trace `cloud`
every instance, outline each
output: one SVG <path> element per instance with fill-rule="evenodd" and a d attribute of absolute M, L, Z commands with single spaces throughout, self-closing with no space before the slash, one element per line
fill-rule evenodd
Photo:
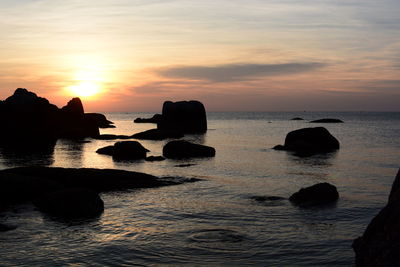
<path fill-rule="evenodd" d="M 326 66 L 328 64 L 316 62 L 303 62 L 301 63 L 269 64 L 228 64 L 216 66 L 172 66 L 163 68 L 156 70 L 156 74 L 169 78 L 179 78 L 197 80 L 206 80 L 214 82 L 229 82 L 250 79 L 248 78 L 253 78 L 270 76 L 287 75 L 312 71 Z"/>

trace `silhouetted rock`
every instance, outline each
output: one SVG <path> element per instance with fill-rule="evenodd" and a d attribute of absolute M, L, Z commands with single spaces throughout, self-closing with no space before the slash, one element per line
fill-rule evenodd
<path fill-rule="evenodd" d="M 96 151 L 96 153 L 109 155 L 113 156 L 113 158 L 118 160 L 139 159 L 144 159 L 146 158 L 146 154 L 149 150 L 145 149 L 139 142 L 135 141 L 123 141 L 115 143 L 113 146 L 109 146 L 101 148 Z"/>
<path fill-rule="evenodd" d="M 55 143 L 58 138 L 80 138 L 97 136 L 100 131 L 93 121 L 85 119 L 83 112 L 84 112 L 82 104 L 79 98 L 73 98 L 66 106 L 61 109 L 54 105 L 50 104 L 47 99 L 39 97 L 34 93 L 22 88 L 18 88 L 13 95 L 0 102 L 0 118 L 2 125 L 2 131 L 0 131 L 0 145 L 6 145 L 13 144 L 22 148 L 31 146 L 34 142 L 39 148 L 41 144 Z"/>
<path fill-rule="evenodd" d="M 145 160 L 148 161 L 152 162 L 155 161 L 161 161 L 165 160 L 165 158 L 161 156 L 149 156 L 148 158 L 147 156 Z"/>
<path fill-rule="evenodd" d="M 195 164 L 190 163 L 186 164 L 180 164 L 174 165 L 174 167 L 183 168 L 197 165 Z"/>
<path fill-rule="evenodd" d="M 131 137 L 138 139 L 145 140 L 162 140 L 170 138 L 178 139 L 183 137 L 183 134 L 180 132 L 169 130 L 151 129 L 143 132 L 137 133 L 132 135 Z"/>
<path fill-rule="evenodd" d="M 150 118 L 137 118 L 133 121 L 136 123 L 154 123 L 156 124 L 161 120 L 162 116 L 161 114 L 154 114 L 156 115 L 152 115 L 154 116 Z"/>
<path fill-rule="evenodd" d="M 215 149 L 212 147 L 197 144 L 191 143 L 187 141 L 181 140 L 174 140 L 176 141 L 171 141 L 164 146 L 163 149 L 163 156 L 167 158 L 180 158 L 201 157 L 214 157 L 215 155 Z"/>
<path fill-rule="evenodd" d="M 207 130 L 207 125 L 206 112 L 204 106 L 201 102 L 197 101 L 185 101 L 175 102 L 167 101 L 163 103 L 162 115 L 161 120 L 158 122 L 157 127 L 158 129 L 166 131 L 176 131 L 184 133 L 205 133 Z"/>
<path fill-rule="evenodd" d="M 95 121 L 98 127 L 101 128 L 115 128 L 114 123 L 111 121 L 107 120 L 107 117 L 106 119 L 105 115 L 98 113 L 85 113 L 84 115 L 85 119 L 89 119 Z"/>
<path fill-rule="evenodd" d="M 108 140 L 125 139 L 134 139 L 134 137 L 130 136 L 122 135 L 106 134 L 102 134 L 96 137 L 95 138 L 95 139 L 102 140 Z"/>
<path fill-rule="evenodd" d="M 325 204 L 337 201 L 339 197 L 338 191 L 335 186 L 328 183 L 320 183 L 306 188 L 302 188 L 297 192 L 292 195 L 289 199 L 294 204 L 301 206 L 308 206 Z"/>
<path fill-rule="evenodd" d="M 304 120 L 304 119 L 299 117 L 296 117 L 291 119 L 292 120 L 299 121 L 300 120 Z"/>
<path fill-rule="evenodd" d="M 387 205 L 372 219 L 372 220 L 361 237 L 354 240 L 353 246 L 356 256 L 356 266 L 369 266 L 373 267 L 388 266 L 399 266 L 400 258 L 400 168 L 391 189 Z"/>
<path fill-rule="evenodd" d="M 339 119 L 329 118 L 323 118 L 325 119 L 321 119 L 310 121 L 310 123 L 343 123 L 343 121 Z"/>
<path fill-rule="evenodd" d="M 252 196 L 251 199 L 259 202 L 272 201 L 286 200 L 285 199 L 285 198 L 277 196 Z"/>
<path fill-rule="evenodd" d="M 340 147 L 339 141 L 333 136 L 329 132 L 328 130 L 322 127 L 317 127 L 313 128 L 305 128 L 293 131 L 288 133 L 285 139 L 285 143 L 283 146 L 279 145 L 274 147 L 273 149 L 278 150 L 285 150 L 298 152 L 305 155 L 311 155 L 317 153 L 330 152 L 339 149 Z"/>

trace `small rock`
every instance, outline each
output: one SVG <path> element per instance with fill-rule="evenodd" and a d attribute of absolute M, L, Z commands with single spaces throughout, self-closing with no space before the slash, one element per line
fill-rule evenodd
<path fill-rule="evenodd" d="M 339 119 L 329 118 L 323 118 L 325 119 L 321 119 L 310 121 L 310 123 L 343 123 L 343 121 Z"/>
<path fill-rule="evenodd" d="M 146 157 L 145 160 L 148 161 L 152 162 L 155 161 L 161 161 L 165 160 L 165 158 L 161 156 L 148 156 L 150 157 Z"/>
<path fill-rule="evenodd" d="M 337 201 L 339 197 L 338 191 L 335 186 L 328 183 L 320 183 L 306 188 L 302 188 L 297 192 L 292 195 L 289 199 L 294 204 L 301 206 L 308 206 L 325 204 Z"/>

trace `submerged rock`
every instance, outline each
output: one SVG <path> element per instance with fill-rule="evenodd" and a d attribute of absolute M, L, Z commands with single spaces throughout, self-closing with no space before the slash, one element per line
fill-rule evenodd
<path fill-rule="evenodd" d="M 310 123 L 343 123 L 343 121 L 339 119 L 329 118 L 323 118 L 325 119 L 321 119 L 310 121 Z"/>
<path fill-rule="evenodd" d="M 86 189 L 82 188 L 67 188 L 65 189 L 57 190 L 45 195 L 34 201 L 34 203 L 40 210 L 45 212 L 51 215 L 63 218 L 79 218 L 94 217 L 99 215 L 103 212 L 104 208 L 104 203 L 99 194 L 91 190 Z"/>
<path fill-rule="evenodd" d="M 284 150 L 293 151 L 305 154 L 311 155 L 317 153 L 331 152 L 340 148 L 339 142 L 334 136 L 330 134 L 328 130 L 322 127 L 317 127 L 313 128 L 304 128 L 290 132 L 286 136 L 284 145 L 279 145 L 274 147 L 275 150 Z"/>
<path fill-rule="evenodd" d="M 18 226 L 5 224 L 0 223 L 0 232 L 4 232 L 16 229 L 17 227 Z"/>
<path fill-rule="evenodd" d="M 142 146 L 139 142 L 135 141 L 119 141 L 121 142 L 117 142 L 112 146 L 108 146 L 101 148 L 96 151 L 96 153 L 108 155 L 112 156 L 115 159 L 119 160 L 138 159 L 145 159 L 146 157 L 146 153 L 150 150 L 148 150 Z"/>
<path fill-rule="evenodd" d="M 180 158 L 201 157 L 214 157 L 215 155 L 215 149 L 212 147 L 197 144 L 191 143 L 187 141 L 181 140 L 174 140 L 176 141 L 171 141 L 164 146 L 163 149 L 163 156 L 167 158 Z"/>
<path fill-rule="evenodd" d="M 373 267 L 388 266 L 399 266 L 400 258 L 400 168 L 392 186 L 387 205 L 372 219 L 362 236 L 354 240 L 353 247 L 355 254 L 355 260 L 356 266 L 369 266 Z"/>
<path fill-rule="evenodd" d="M 154 123 L 156 124 L 161 120 L 162 116 L 161 114 L 156 114 L 154 115 L 150 118 L 137 118 L 133 121 L 136 123 Z"/>
<path fill-rule="evenodd" d="M 272 201 L 286 200 L 285 199 L 285 198 L 277 196 L 252 196 L 251 199 L 259 202 Z"/>
<path fill-rule="evenodd" d="M 170 138 L 179 139 L 177 138 L 182 138 L 184 135 L 180 132 L 169 130 L 152 129 L 142 132 L 132 135 L 133 138 L 145 140 L 162 140 Z"/>
<path fill-rule="evenodd" d="M 205 133 L 207 130 L 207 125 L 206 112 L 204 106 L 200 101 L 184 101 L 174 102 L 168 101 L 164 102 L 162 111 L 162 115 L 161 119 L 157 124 L 157 128 L 161 130 L 168 131 L 176 131 L 184 133 L 188 133 L 192 134 L 195 133 Z"/>
<path fill-rule="evenodd" d="M 308 187 L 302 188 L 297 192 L 292 195 L 289 199 L 294 204 L 301 206 L 309 206 L 325 204 L 337 201 L 339 197 L 339 194 L 335 186 L 328 183 L 321 183 Z"/>

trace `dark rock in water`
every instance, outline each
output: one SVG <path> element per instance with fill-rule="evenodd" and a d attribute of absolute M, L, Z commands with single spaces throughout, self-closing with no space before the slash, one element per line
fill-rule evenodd
<path fill-rule="evenodd" d="M 328 183 L 320 183 L 306 188 L 302 188 L 297 192 L 292 195 L 289 199 L 294 204 L 301 206 L 311 206 L 325 204 L 337 201 L 339 197 L 338 191 L 335 186 Z"/>
<path fill-rule="evenodd" d="M 0 232 L 4 232 L 16 229 L 18 227 L 13 225 L 1 224 L 0 222 Z"/>
<path fill-rule="evenodd" d="M 63 218 L 81 218 L 94 217 L 99 215 L 103 212 L 104 208 L 104 204 L 102 200 L 96 192 L 87 189 L 81 188 L 67 188 L 65 189 L 57 190 L 45 195 L 34 201 L 34 203 L 40 210 L 45 212 L 51 215 Z"/>
<path fill-rule="evenodd" d="M 340 148 L 339 141 L 335 137 L 330 134 L 328 130 L 322 127 L 317 127 L 313 128 L 305 128 L 293 131 L 288 133 L 286 137 L 284 146 L 279 145 L 274 147 L 275 150 L 283 150 L 294 151 L 299 153 L 299 155 L 312 155 L 318 153 L 331 152 Z"/>
<path fill-rule="evenodd" d="M 95 138 L 95 139 L 102 140 L 108 140 L 125 139 L 135 139 L 131 136 L 122 135 L 106 134 L 102 134 L 96 137 Z"/>
<path fill-rule="evenodd" d="M 96 153 L 101 154 L 112 156 L 114 153 L 114 145 L 110 146 L 108 146 L 97 149 Z"/>
<path fill-rule="evenodd" d="M 291 119 L 292 120 L 299 121 L 300 120 L 304 120 L 304 119 L 299 117 L 296 117 Z"/>
<path fill-rule="evenodd" d="M 40 144 L 53 143 L 60 138 L 80 138 L 97 136 L 100 133 L 98 127 L 90 120 L 85 119 L 84 114 L 83 106 L 79 98 L 75 98 L 68 102 L 66 106 L 61 109 L 54 105 L 49 103 L 47 99 L 39 97 L 34 93 L 22 88 L 18 88 L 13 95 L 0 102 L 0 118 L 2 125 L 2 131 L 0 131 L 0 145 L 8 145 L 12 143 L 16 146 L 23 148 L 34 143 Z"/>
<path fill-rule="evenodd" d="M 179 165 L 174 165 L 174 167 L 180 167 L 180 168 L 193 166 L 197 164 L 177 164 Z"/>
<path fill-rule="evenodd" d="M 399 266 L 400 260 L 400 168 L 391 189 L 387 205 L 372 219 L 372 220 L 361 237 L 354 240 L 353 244 L 353 248 L 355 252 L 355 260 L 356 266 Z"/>
<path fill-rule="evenodd" d="M 277 196 L 254 196 L 250 198 L 256 201 L 262 202 L 269 201 L 275 201 L 284 200 L 285 198 Z"/>
<path fill-rule="evenodd" d="M 197 144 L 191 143 L 187 141 L 181 140 L 174 140 L 176 141 L 171 141 L 164 146 L 163 149 L 163 156 L 167 158 L 180 158 L 201 157 L 214 157 L 215 155 L 215 149 L 212 147 Z"/>
<path fill-rule="evenodd" d="M 137 118 L 133 121 L 136 123 L 154 123 L 156 124 L 161 120 L 162 116 L 161 114 L 156 114 L 151 118 Z"/>
<path fill-rule="evenodd" d="M 85 119 L 91 120 L 95 121 L 98 127 L 101 128 L 115 128 L 114 123 L 111 121 L 107 120 L 107 117 L 106 119 L 105 115 L 98 113 L 85 113 L 84 115 Z"/>
<path fill-rule="evenodd" d="M 157 161 L 161 161 L 165 160 L 165 158 L 161 156 L 148 156 L 150 157 L 146 157 L 145 160 L 148 161 L 152 162 Z"/>
<path fill-rule="evenodd" d="M 201 102 L 197 101 L 185 101 L 175 102 L 167 101 L 163 103 L 162 115 L 161 120 L 158 122 L 157 127 L 158 129 L 166 131 L 176 131 L 184 133 L 191 133 L 189 134 L 198 133 L 205 133 L 207 130 L 207 125 L 206 112 L 204 106 Z"/>
<path fill-rule="evenodd" d="M 183 136 L 184 135 L 180 132 L 168 130 L 152 129 L 146 131 L 138 133 L 132 135 L 133 138 L 145 140 L 162 140 L 170 138 L 182 138 Z"/>
<path fill-rule="evenodd" d="M 122 141 L 116 143 L 112 146 L 109 146 L 101 148 L 96 151 L 96 153 L 109 155 L 113 156 L 113 158 L 118 160 L 141 159 L 145 159 L 146 157 L 146 153 L 150 150 L 148 150 L 142 146 L 139 142 L 135 141 Z"/>
<path fill-rule="evenodd" d="M 310 121 L 310 123 L 343 123 L 343 121 L 339 119 L 329 118 L 323 118 L 325 119 L 321 119 Z"/>

